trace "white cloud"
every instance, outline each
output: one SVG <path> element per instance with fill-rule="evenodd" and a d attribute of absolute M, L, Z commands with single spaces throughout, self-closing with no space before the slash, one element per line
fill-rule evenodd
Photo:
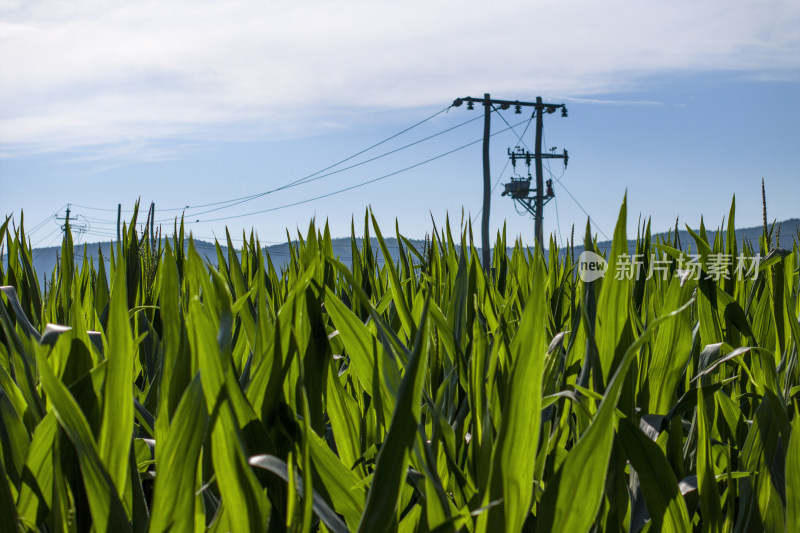
<path fill-rule="evenodd" d="M 606 105 L 618 105 L 641 106 L 661 106 L 665 104 L 663 102 L 647 100 L 627 100 L 594 98 L 576 97 L 564 97 L 568 101 L 572 101 L 576 102 Z"/>
<path fill-rule="evenodd" d="M 800 68 L 800 8 L 795 0 L 758 2 L 636 1 L 521 2 L 341 1 L 150 1 L 128 2 L 85 0 L 24 2 L 4 1 L 0 1 L 0 138 L 4 154 L 35 150 L 62 150 L 98 145 L 125 144 L 135 146 L 170 138 L 203 139 L 217 126 L 226 125 L 234 136 L 289 135 L 313 121 L 334 121 L 348 110 L 445 105 L 456 96 L 489 92 L 524 98 L 538 94 L 588 96 L 628 87 L 643 75 L 668 72 L 720 70 L 749 72 L 752 76 L 796 79 Z"/>

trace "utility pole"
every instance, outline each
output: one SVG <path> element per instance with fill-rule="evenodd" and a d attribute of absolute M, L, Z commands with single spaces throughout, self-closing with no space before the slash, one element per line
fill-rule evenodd
<path fill-rule="evenodd" d="M 61 229 L 65 236 L 68 231 L 75 230 L 81 234 L 88 229 L 86 225 L 81 223 L 76 224 L 72 224 L 71 221 L 76 221 L 78 217 L 71 217 L 71 204 L 67 204 L 67 207 L 65 217 L 56 217 L 56 219 L 64 221 L 64 224 L 62 224 Z"/>
<path fill-rule="evenodd" d="M 535 233 L 536 239 L 540 246 L 543 247 L 543 230 L 542 226 L 543 214 L 543 179 L 542 154 L 543 109 L 542 98 L 537 96 L 536 101 L 536 123 L 535 148 L 536 195 L 535 208 Z"/>
<path fill-rule="evenodd" d="M 489 93 L 485 93 L 483 104 L 485 107 L 484 128 L 483 145 L 483 201 L 481 230 L 482 242 L 482 251 L 483 267 L 486 272 L 490 272 L 491 266 L 491 255 L 489 231 L 490 208 L 491 196 L 491 183 L 489 157 L 489 143 L 491 128 L 491 99 Z"/>
<path fill-rule="evenodd" d="M 150 235 L 150 240 L 151 248 L 155 240 L 154 237 L 154 226 L 155 210 L 155 206 L 154 202 L 151 202 L 150 213 L 149 215 L 150 225 L 149 231 Z"/>
<path fill-rule="evenodd" d="M 534 215 L 536 239 L 541 246 L 543 242 L 542 220 L 544 203 L 542 158 L 562 158 L 566 161 L 568 157 L 565 149 L 563 157 L 550 154 L 542 154 L 541 143 L 542 145 L 543 113 L 549 114 L 560 108 L 563 117 L 567 117 L 567 110 L 564 104 L 554 104 L 544 103 L 541 97 L 537 97 L 535 102 L 523 102 L 516 100 L 491 99 L 489 93 L 485 93 L 483 98 L 468 97 L 455 99 L 452 105 L 459 108 L 466 101 L 468 110 L 474 109 L 474 103 L 482 103 L 485 107 L 483 154 L 484 195 L 483 203 L 482 234 L 483 267 L 485 271 L 489 271 L 491 267 L 491 259 L 489 239 L 489 218 L 491 185 L 490 181 L 489 160 L 490 114 L 494 105 L 498 105 L 502 111 L 514 106 L 516 114 L 521 114 L 521 107 L 534 107 L 537 121 L 535 146 L 536 190 L 535 205 L 526 204 L 526 209 Z M 515 193 L 511 196 L 516 200 L 520 200 L 521 189 L 515 187 Z M 510 193 L 507 184 L 506 193 Z"/>
<path fill-rule="evenodd" d="M 117 225 L 117 241 L 121 241 L 121 204 L 118 204 Z"/>
<path fill-rule="evenodd" d="M 61 225 L 62 232 L 66 233 L 69 229 L 69 225 L 71 208 L 71 204 L 67 204 L 66 214 L 64 218 L 61 220 L 64 220 L 64 224 Z"/>

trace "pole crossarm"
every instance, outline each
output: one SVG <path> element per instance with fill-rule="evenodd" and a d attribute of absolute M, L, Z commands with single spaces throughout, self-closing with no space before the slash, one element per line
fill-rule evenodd
<path fill-rule="evenodd" d="M 517 100 L 489 99 L 488 104 L 505 106 L 506 109 L 511 106 L 535 107 L 539 106 L 543 108 L 553 108 L 554 110 L 560 108 L 566 108 L 565 104 L 557 104 L 530 102 L 525 102 Z M 485 104 L 487 100 L 484 98 L 477 98 L 469 96 L 455 99 L 452 105 L 457 108 L 465 102 L 470 103 L 478 103 Z"/>

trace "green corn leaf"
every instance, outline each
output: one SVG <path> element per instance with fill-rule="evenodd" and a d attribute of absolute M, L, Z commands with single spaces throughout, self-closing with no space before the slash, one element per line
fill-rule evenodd
<path fill-rule="evenodd" d="M 424 376 L 423 368 L 427 359 L 427 346 L 428 340 L 427 325 L 427 302 L 422 313 L 422 319 L 414 339 L 414 346 L 399 389 L 396 403 L 390 426 L 378 455 L 372 483 L 367 496 L 365 507 L 358 529 L 361 532 L 374 532 L 385 531 L 393 522 L 409 458 L 409 451 L 414 442 L 420 411 L 420 398 Z"/>
<path fill-rule="evenodd" d="M 605 395 L 590 425 L 576 445 L 568 454 L 561 467 L 546 488 L 539 506 L 541 524 L 544 531 L 588 531 L 595 519 L 601 503 L 613 439 L 616 406 L 626 374 L 637 352 L 648 340 L 660 324 L 673 318 L 690 307 L 694 299 L 681 307 L 654 320 L 636 341 L 628 347 L 616 372 L 610 381 Z M 581 502 L 580 509 L 573 506 L 576 501 Z"/>
<path fill-rule="evenodd" d="M 614 371 L 628 343 L 629 338 L 626 330 L 629 325 L 629 316 L 630 296 L 632 283 L 631 276 L 635 279 L 636 273 L 622 267 L 626 266 L 621 262 L 628 253 L 626 231 L 627 197 L 626 193 L 619 215 L 614 234 L 612 247 L 608 263 L 608 270 L 604 279 L 597 306 L 597 321 L 595 335 L 602 371 L 603 379 L 607 380 Z M 618 275 L 618 270 L 622 268 L 624 272 Z"/>
<path fill-rule="evenodd" d="M 386 244 L 383 238 L 374 216 L 371 214 L 373 226 L 384 257 L 385 265 L 388 271 L 391 282 L 391 288 L 392 298 L 403 326 L 403 330 L 409 339 L 413 338 L 415 326 L 407 304 L 398 274 Z"/>
<path fill-rule="evenodd" d="M 168 432 L 159 440 L 157 447 L 164 447 L 159 456 L 150 525 L 150 532 L 171 531 L 190 531 L 195 529 L 195 485 L 201 448 L 206 435 L 208 419 L 201 381 L 199 375 L 194 378 L 186 389 L 177 408 Z"/>
<path fill-rule="evenodd" d="M 494 446 L 491 485 L 489 500 L 503 499 L 502 506 L 495 507 L 482 517 L 480 523 L 499 527 L 511 531 L 521 531 L 532 502 L 534 469 L 539 439 L 543 365 L 547 348 L 546 327 L 546 310 L 543 258 L 537 257 L 534 262 L 533 286 L 527 300 L 518 332 L 512 343 L 513 365 L 505 394 L 506 399 L 503 405 L 503 419 Z M 534 253 L 538 256 L 542 253 L 537 249 Z"/>
<path fill-rule="evenodd" d="M 344 533 L 349 531 L 347 526 L 326 503 L 319 494 L 313 492 L 313 511 L 320 519 L 330 531 L 337 533 Z M 252 456 L 249 461 L 251 465 L 258 467 L 271 472 L 277 475 L 285 481 L 290 482 L 290 472 L 287 466 L 286 462 L 274 456 L 268 455 Z M 294 482 L 299 492 L 303 491 L 303 481 L 300 477 L 296 476 Z"/>
<path fill-rule="evenodd" d="M 800 417 L 797 410 L 795 409 L 791 430 L 791 434 L 786 453 L 785 480 L 786 478 L 786 531 L 796 531 L 800 530 Z"/>
<path fill-rule="evenodd" d="M 0 480 L 0 528 L 4 531 L 13 532 L 20 531 L 19 524 L 19 520 L 14 502 L 14 496 L 11 491 L 10 483 L 11 481 L 7 473 L 2 461 L 0 461 L 0 474 L 2 477 Z"/>
<path fill-rule="evenodd" d="M 55 415 L 51 411 L 42 420 L 34 432 L 29 452 L 26 459 L 17 505 L 17 510 L 23 523 L 33 529 L 42 523 L 53 502 L 52 497 L 54 489 L 53 454 L 58 423 Z"/>
<path fill-rule="evenodd" d="M 651 530 L 678 533 L 691 530 L 691 525 L 685 503 L 674 474 L 667 460 L 659 446 L 648 438 L 641 430 L 625 418 L 619 420 L 619 442 L 632 466 L 636 470 L 652 523 Z"/>
<path fill-rule="evenodd" d="M 56 417 L 76 450 L 94 526 L 100 531 L 130 531 L 130 524 L 114 483 L 104 465 L 101 459 L 89 426 L 78 405 L 63 384 L 56 378 L 41 350 L 37 355 L 37 361 L 43 386 Z"/>
<path fill-rule="evenodd" d="M 348 468 L 352 468 L 360 455 L 360 445 L 361 435 L 360 426 L 361 420 L 357 401 L 346 391 L 342 385 L 333 361 L 331 361 L 327 379 L 328 383 L 327 390 L 327 396 L 328 400 L 327 411 L 341 461 Z"/>
<path fill-rule="evenodd" d="M 708 410 L 701 386 L 697 388 L 697 429 L 698 433 L 697 466 L 697 475 L 702 515 L 702 528 L 704 532 L 721 532 L 724 519 L 722 511 L 713 463 L 711 431 L 713 416 L 713 412 L 709 415 Z"/>
<path fill-rule="evenodd" d="M 133 372 L 134 346 L 129 323 L 127 300 L 126 273 L 124 261 L 119 261 L 112 286 L 108 330 L 108 340 L 109 352 L 107 356 L 106 376 L 104 388 L 103 415 L 99 441 L 99 452 L 121 498 L 124 493 L 128 475 L 128 457 L 131 449 L 134 417 L 133 386 Z"/>
<path fill-rule="evenodd" d="M 311 456 L 315 470 L 318 474 L 335 510 L 344 517 L 347 526 L 351 531 L 356 529 L 363 511 L 366 498 L 366 492 L 361 484 L 362 480 L 335 455 L 324 440 L 313 432 L 303 435 L 308 439 Z"/>
<path fill-rule="evenodd" d="M 330 288 L 326 288 L 325 307 L 337 328 L 350 358 L 353 375 L 357 378 L 364 390 L 373 391 L 373 351 L 377 343 L 377 339 L 353 312 L 348 309 Z"/>

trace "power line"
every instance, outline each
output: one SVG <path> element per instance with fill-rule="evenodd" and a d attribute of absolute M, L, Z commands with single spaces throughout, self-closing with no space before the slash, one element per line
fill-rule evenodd
<path fill-rule="evenodd" d="M 602 230 L 595 222 L 592 218 L 579 202 L 566 187 L 560 180 L 556 182 L 563 188 L 575 202 L 578 206 L 586 215 L 590 221 L 595 227 L 607 240 L 611 240 Z"/>
<path fill-rule="evenodd" d="M 463 122 L 434 134 L 371 158 L 333 171 L 321 174 L 324 170 L 289 183 L 271 190 L 244 197 L 238 201 L 203 211 L 186 214 L 193 217 L 229 208 L 264 196 L 269 194 L 315 181 L 352 169 L 388 156 L 424 142 L 449 132 L 480 119 L 482 117 L 477 117 Z M 174 219 L 168 218 L 156 220 L 157 223 L 169 222 Z M 367 151 L 368 149 L 341 161 L 347 161 Z M 326 170 L 336 166 L 342 162 L 329 166 Z M 374 145 L 370 149 L 385 142 L 386 140 Z M 398 133 L 390 138 L 397 137 Z M 404 132 L 409 130 L 411 128 L 407 128 Z"/>
<path fill-rule="evenodd" d="M 49 221 L 59 213 L 67 204 L 60 207 L 54 212 L 47 216 L 36 225 L 26 234 L 30 237 L 34 233 L 43 227 Z"/>
<path fill-rule="evenodd" d="M 526 126 L 521 135 L 517 134 L 515 130 L 513 129 L 505 118 L 502 113 L 499 113 L 496 107 L 492 105 L 493 110 L 498 114 L 506 125 L 511 128 L 514 133 L 517 137 L 519 141 L 523 146 L 530 151 L 530 149 L 524 141 L 523 139 L 524 135 L 528 128 L 531 122 L 535 116 L 536 112 L 535 108 L 527 122 Z"/>
<path fill-rule="evenodd" d="M 32 245 L 32 249 L 33 247 L 37 247 L 40 243 L 44 241 L 50 237 L 55 233 L 60 231 L 60 227 L 56 227 L 56 228 L 51 231 L 51 232 L 40 239 L 34 244 Z"/>
<path fill-rule="evenodd" d="M 563 170 L 560 176 L 556 177 L 552 172 L 550 168 L 549 161 L 547 161 L 547 171 L 551 178 L 564 189 L 573 200 L 584 213 L 595 227 L 607 240 L 611 240 L 602 230 L 575 197 L 567 188 L 563 183 L 562 180 L 565 174 Z M 556 210 L 558 210 L 557 203 L 556 204 Z M 544 145 L 547 146 L 545 139 Z M 558 229 L 560 233 L 560 224 Z"/>
<path fill-rule="evenodd" d="M 116 221 L 89 216 L 85 216 L 82 218 L 84 218 L 88 221 L 99 224 L 111 224 L 116 225 Z M 75 205 L 77 204 L 72 204 Z"/>
<path fill-rule="evenodd" d="M 559 246 L 563 247 L 563 239 L 561 233 L 560 224 L 560 220 L 558 206 L 558 202 L 557 197 L 554 196 L 556 215 L 557 225 L 557 229 L 559 240 Z"/>
<path fill-rule="evenodd" d="M 285 189 L 299 184 L 344 163 L 396 138 L 444 113 L 449 110 L 451 106 L 447 106 L 439 111 L 396 133 L 358 152 L 320 170 L 275 189 L 240 197 L 202 204 L 192 205 L 188 205 L 177 208 L 169 208 L 159 209 L 159 211 L 182 211 L 226 204 L 231 204 L 222 208 L 230 207 Z M 77 204 L 72 204 L 78 207 L 97 211 L 112 212 L 116 212 L 116 209 L 101 208 Z M 170 219 L 159 220 L 159 222 L 169 221 Z M 133 210 L 122 210 L 129 213 Z"/>
<path fill-rule="evenodd" d="M 96 211 L 108 212 L 112 212 L 116 213 L 117 209 L 104 208 L 73 203 L 70 204 L 74 206 L 85 209 Z M 176 208 L 162 209 L 165 211 L 172 211 L 170 210 L 179 211 L 186 208 L 184 207 L 182 208 Z M 132 213 L 135 211 L 132 209 L 124 209 L 121 211 L 128 213 Z"/>
<path fill-rule="evenodd" d="M 67 204 L 60 207 L 54 212 L 48 215 L 38 223 L 31 228 L 27 229 L 25 233 L 28 238 L 41 229 L 47 222 L 52 220 Z M 14 218 L 13 213 L 10 218 Z"/>
<path fill-rule="evenodd" d="M 505 164 L 493 186 L 490 192 L 493 194 L 500 182 L 504 175 L 510 161 L 510 159 L 507 159 Z M 480 215 L 483 209 L 483 206 L 480 207 L 472 221 L 474 223 Z"/>
<path fill-rule="evenodd" d="M 292 186 L 336 167 L 398 137 L 419 126 L 431 120 L 437 116 L 449 110 L 452 106 L 452 104 L 410 126 L 360 151 L 337 162 L 304 177 L 296 180 L 274 190 L 222 201 L 190 206 L 190 208 L 200 208 L 223 204 L 248 199 L 254 199 L 278 190 Z"/>
<path fill-rule="evenodd" d="M 303 204 L 349 191 L 375 182 L 380 181 L 423 165 L 439 159 L 456 152 L 483 141 L 483 139 L 479 139 L 420 162 L 390 173 L 344 188 L 336 190 L 332 192 L 303 200 L 252 212 L 209 219 L 195 221 L 195 223 L 200 222 L 214 222 L 249 216 L 278 210 Z M 496 132 L 490 135 L 494 136 L 509 130 L 511 127 Z M 523 122 L 514 125 L 515 128 Z"/>
<path fill-rule="evenodd" d="M 56 229 L 39 241 L 38 240 L 37 244 L 32 246 L 32 248 L 38 247 L 38 250 L 33 256 L 34 261 L 39 257 L 44 249 L 48 247 L 53 241 L 52 237 L 48 242 L 48 246 L 39 247 L 39 244 L 49 237 L 51 237 L 54 233 L 59 232 L 60 234 L 60 227 L 57 227 Z"/>

